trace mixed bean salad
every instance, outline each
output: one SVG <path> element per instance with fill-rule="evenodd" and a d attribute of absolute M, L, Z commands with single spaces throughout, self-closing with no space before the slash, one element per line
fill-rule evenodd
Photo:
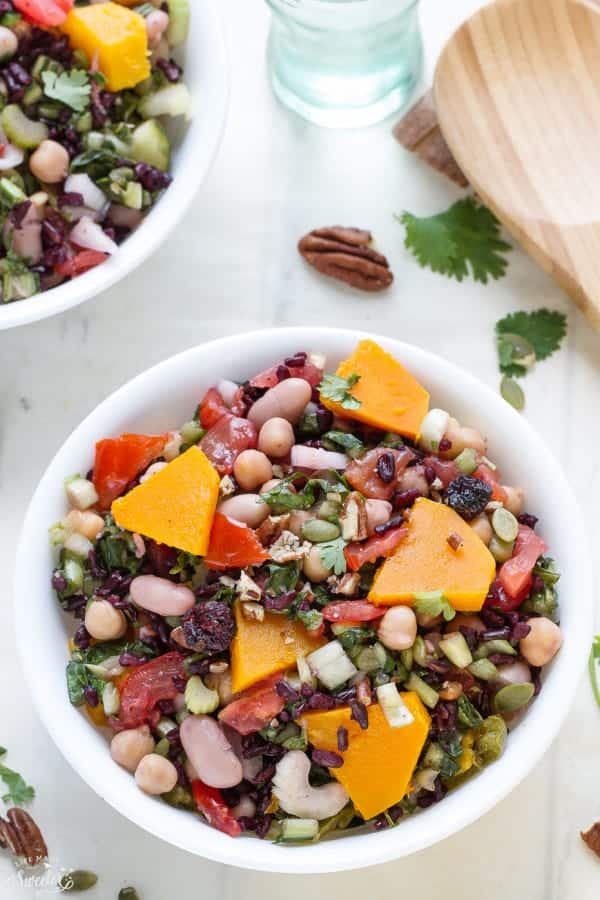
<path fill-rule="evenodd" d="M 196 811 L 212 826 L 232 836 L 247 833 L 279 842 L 315 841 L 331 833 L 362 826 L 384 829 L 433 804 L 501 756 L 507 735 L 541 690 L 540 672 L 560 648 L 556 586 L 559 576 L 520 487 L 504 484 L 482 434 L 429 404 L 428 392 L 395 358 L 367 339 L 329 375 L 322 354 L 300 351 L 239 384 L 223 379 L 206 391 L 191 419 L 176 430 L 154 435 L 124 434 L 97 442 L 92 471 L 66 480 L 69 514 L 50 529 L 58 558 L 51 580 L 61 607 L 75 618 L 66 675 L 70 701 L 113 736 L 109 748 L 115 762 L 132 773 L 140 789 L 174 806 Z"/>
<path fill-rule="evenodd" d="M 1 302 L 18 301 L 55 286 L 104 262 L 140 223 L 170 182 L 170 141 L 163 124 L 170 117 L 188 115 L 191 98 L 182 80 L 182 70 L 172 57 L 172 51 L 186 41 L 189 22 L 189 0 L 159 0 L 106 2 L 71 0 L 0 0 L 0 216 L 3 237 L 0 243 Z"/>

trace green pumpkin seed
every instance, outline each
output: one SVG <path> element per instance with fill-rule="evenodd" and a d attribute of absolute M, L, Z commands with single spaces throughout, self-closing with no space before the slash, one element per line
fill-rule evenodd
<path fill-rule="evenodd" d="M 477 452 L 472 448 L 466 448 L 456 457 L 455 462 L 461 472 L 466 475 L 470 475 L 478 468 Z"/>
<path fill-rule="evenodd" d="M 519 524 L 515 516 L 508 510 L 503 507 L 494 510 L 491 522 L 494 531 L 500 540 L 507 543 L 511 543 L 515 541 L 518 534 Z"/>
<path fill-rule="evenodd" d="M 497 668 L 490 660 L 484 657 L 475 661 L 468 666 L 468 670 L 471 674 L 480 679 L 486 681 L 493 681 L 497 676 Z"/>
<path fill-rule="evenodd" d="M 507 734 L 507 728 L 503 719 L 500 716 L 494 715 L 486 718 L 478 730 L 475 746 L 476 754 L 480 764 L 486 765 L 498 759 L 502 754 Z"/>
<path fill-rule="evenodd" d="M 514 546 L 514 542 L 505 542 L 495 535 L 493 535 L 489 545 L 489 550 L 496 561 L 501 563 L 506 561 L 512 557 Z"/>
<path fill-rule="evenodd" d="M 340 530 L 336 524 L 315 518 L 305 522 L 302 527 L 302 537 L 306 540 L 312 543 L 322 543 L 332 541 L 336 539 L 340 536 Z"/>
<path fill-rule="evenodd" d="M 505 376 L 501 380 L 500 391 L 501 395 L 505 401 L 518 411 L 523 411 L 525 404 L 525 396 L 523 391 L 519 384 L 512 378 Z"/>
<path fill-rule="evenodd" d="M 59 889 L 63 892 L 83 892 L 95 886 L 98 880 L 98 876 L 94 872 L 83 870 L 73 870 L 62 875 L 58 882 Z"/>
<path fill-rule="evenodd" d="M 536 360 L 536 353 L 532 344 L 526 339 L 520 335 L 509 333 L 503 333 L 499 338 L 499 347 L 502 357 L 507 357 L 510 353 L 510 362 L 528 369 L 534 365 Z"/>
<path fill-rule="evenodd" d="M 497 712 L 502 713 L 509 713 L 520 709 L 526 705 L 532 698 L 534 694 L 534 685 L 530 682 L 507 685 L 498 691 L 494 699 L 494 705 Z"/>
<path fill-rule="evenodd" d="M 138 892 L 132 887 L 126 887 L 119 890 L 118 900 L 140 900 Z"/>

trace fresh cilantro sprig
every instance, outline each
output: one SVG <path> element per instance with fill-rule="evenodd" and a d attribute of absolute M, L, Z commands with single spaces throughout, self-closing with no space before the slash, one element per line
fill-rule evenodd
<path fill-rule="evenodd" d="M 81 113 L 85 111 L 89 105 L 90 101 L 91 84 L 87 72 L 80 69 L 69 70 L 58 74 L 52 71 L 42 71 L 43 90 L 45 95 L 49 98 L 60 102 L 77 112 Z"/>
<path fill-rule="evenodd" d="M 340 536 L 334 540 L 318 544 L 319 552 L 322 562 L 325 568 L 332 569 L 335 575 L 339 575 L 344 574 L 347 570 L 347 565 L 344 550 L 346 543 Z"/>
<path fill-rule="evenodd" d="M 429 217 L 419 217 L 406 211 L 396 219 L 406 227 L 405 246 L 415 257 L 421 266 L 461 281 L 470 274 L 478 282 L 486 284 L 489 278 L 498 279 L 504 275 L 508 264 L 504 255 L 512 247 L 500 238 L 500 224 L 492 212 L 472 197 L 466 197 L 456 202 L 445 211 Z"/>
<path fill-rule="evenodd" d="M 511 313 L 496 323 L 496 334 L 499 366 L 502 373 L 509 376 L 523 376 L 534 362 L 546 359 L 559 349 L 566 334 L 566 316 L 558 311 L 541 308 L 536 311 Z"/>
<path fill-rule="evenodd" d="M 360 400 L 351 394 L 352 389 L 359 381 L 361 377 L 357 374 L 353 373 L 346 378 L 333 374 L 324 375 L 323 379 L 318 388 L 321 396 L 335 403 L 339 403 L 344 409 L 353 410 L 360 408 L 362 404 Z"/>
<path fill-rule="evenodd" d="M 21 775 L 0 763 L 0 777 L 4 782 L 9 792 L 2 796 L 3 802 L 14 806 L 22 806 L 27 804 L 33 800 L 35 795 L 35 789 L 25 782 Z M 5 756 L 7 752 L 6 748 L 0 747 L 0 757 Z"/>
<path fill-rule="evenodd" d="M 590 653 L 588 663 L 588 667 L 593 693 L 598 706 L 600 707 L 600 688 L 599 677 L 600 655 L 600 634 L 594 637 Z"/>
<path fill-rule="evenodd" d="M 450 621 L 455 617 L 456 612 L 444 595 L 442 591 L 415 593 L 413 609 L 419 614 L 435 617 L 442 614 L 445 621 Z"/>

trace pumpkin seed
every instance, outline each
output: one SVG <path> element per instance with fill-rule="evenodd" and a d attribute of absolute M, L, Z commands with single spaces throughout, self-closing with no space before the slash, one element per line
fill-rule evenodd
<path fill-rule="evenodd" d="M 525 404 L 525 396 L 523 391 L 519 384 L 512 378 L 505 376 L 501 380 L 500 391 L 501 395 L 505 401 L 518 411 L 523 411 Z"/>
<path fill-rule="evenodd" d="M 83 870 L 73 870 L 62 875 L 58 882 L 59 889 L 63 892 L 83 892 L 95 886 L 98 880 L 98 876 L 94 872 Z"/>
<path fill-rule="evenodd" d="M 478 729 L 475 746 L 477 756 L 481 764 L 486 765 L 494 761 L 500 757 L 503 751 L 507 733 L 507 728 L 505 722 L 500 716 L 493 715 L 486 718 Z"/>
<path fill-rule="evenodd" d="M 501 356 L 506 357 L 507 362 L 510 353 L 510 363 L 522 366 L 527 369 L 532 367 L 536 360 L 536 353 L 532 344 L 526 339 L 520 335 L 509 333 L 503 333 L 499 338 L 499 348 L 501 352 Z"/>
<path fill-rule="evenodd" d="M 534 694 L 534 686 L 531 682 L 506 685 L 497 692 L 494 699 L 494 705 L 497 712 L 504 713 L 510 713 L 522 708 L 531 700 Z"/>
<path fill-rule="evenodd" d="M 514 546 L 514 542 L 505 542 L 495 535 L 493 535 L 489 545 L 489 550 L 496 561 L 501 563 L 506 561 L 512 557 Z"/>
<path fill-rule="evenodd" d="M 128 886 L 128 887 L 123 888 L 119 891 L 118 900 L 140 900 L 138 892 L 132 887 Z"/>
<path fill-rule="evenodd" d="M 455 463 L 463 474 L 470 475 L 478 468 L 477 452 L 472 448 L 466 448 L 455 458 Z"/>
<path fill-rule="evenodd" d="M 307 540 L 313 543 L 322 543 L 332 541 L 336 539 L 340 536 L 340 530 L 336 524 L 319 519 L 314 518 L 305 522 L 302 527 L 302 537 Z"/>
<path fill-rule="evenodd" d="M 508 510 L 501 506 L 495 510 L 492 516 L 491 523 L 494 531 L 499 539 L 504 542 L 510 543 L 515 541 L 518 534 L 519 524 L 515 516 Z"/>

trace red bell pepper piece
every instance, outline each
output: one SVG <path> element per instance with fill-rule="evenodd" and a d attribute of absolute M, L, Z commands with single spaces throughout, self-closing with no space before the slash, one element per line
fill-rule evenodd
<path fill-rule="evenodd" d="M 384 615 L 385 609 L 375 606 L 367 601 L 359 600 L 350 600 L 348 601 L 332 602 L 324 607 L 322 611 L 323 618 L 328 621 L 338 623 L 359 622 L 370 621 L 379 618 Z"/>
<path fill-rule="evenodd" d="M 198 779 L 191 781 L 192 793 L 198 809 L 205 817 L 210 825 L 220 831 L 232 837 L 238 836 L 241 832 L 241 826 L 225 803 L 220 790 L 209 786 Z"/>
<path fill-rule="evenodd" d="M 99 505 L 102 510 L 108 509 L 113 501 L 122 493 L 126 486 L 148 467 L 153 460 L 160 456 L 169 438 L 168 434 L 153 435 L 123 434 L 117 438 L 109 438 L 97 442 L 93 476 L 93 482 L 99 497 Z"/>
<path fill-rule="evenodd" d="M 259 565 L 268 559 L 269 555 L 256 536 L 253 530 L 246 525 L 217 512 L 214 517 L 208 549 L 205 559 L 206 565 L 210 568 L 220 570 L 231 568 L 243 568 L 254 565 Z"/>
<path fill-rule="evenodd" d="M 225 415 L 230 413 L 229 409 L 226 405 L 221 394 L 216 387 L 211 387 L 204 396 L 200 404 L 199 411 L 199 421 L 203 428 L 207 430 L 211 428 Z"/>
<path fill-rule="evenodd" d="M 408 530 L 402 526 L 390 530 L 381 535 L 376 534 L 364 541 L 350 543 L 344 549 L 344 554 L 348 567 L 352 571 L 357 571 L 366 563 L 375 561 L 379 558 L 390 556 L 407 534 Z"/>
<path fill-rule="evenodd" d="M 275 690 L 275 685 L 282 679 L 282 675 L 278 673 L 258 683 L 240 695 L 238 699 L 231 701 L 219 714 L 219 719 L 242 735 L 247 735 L 258 731 L 266 725 L 283 710 L 285 703 L 283 699 Z"/>

